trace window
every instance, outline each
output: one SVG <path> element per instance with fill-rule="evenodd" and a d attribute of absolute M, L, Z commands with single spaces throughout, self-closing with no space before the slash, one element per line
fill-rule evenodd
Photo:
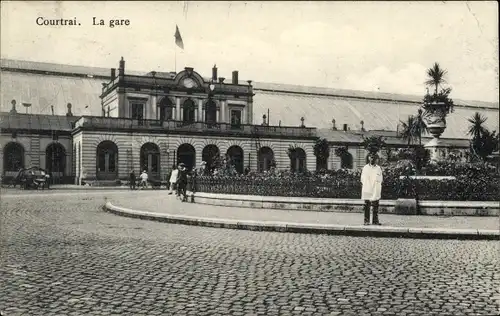
<path fill-rule="evenodd" d="M 13 142 L 9 142 L 4 148 L 4 171 L 19 171 L 19 169 L 24 167 L 24 148 L 20 144 Z"/>
<path fill-rule="evenodd" d="M 241 123 L 241 110 L 231 110 L 231 127 L 238 128 L 240 127 Z"/>
<path fill-rule="evenodd" d="M 137 120 L 139 125 L 141 125 L 143 124 L 144 114 L 144 104 L 137 103 L 133 103 L 132 106 L 132 119 L 133 119 Z"/>

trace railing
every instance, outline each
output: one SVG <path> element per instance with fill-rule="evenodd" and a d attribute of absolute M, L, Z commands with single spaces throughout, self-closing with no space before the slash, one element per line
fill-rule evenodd
<path fill-rule="evenodd" d="M 307 138 L 316 137 L 316 128 L 269 126 L 265 126 L 244 124 L 236 125 L 228 123 L 192 122 L 187 122 L 170 120 L 165 121 L 146 119 L 141 120 L 126 118 L 92 117 L 81 117 L 75 124 L 75 127 L 90 128 L 123 129 L 136 129 L 140 130 L 147 129 L 154 130 L 179 131 L 197 133 L 219 133 L 225 135 L 243 135 L 248 136 L 253 135 L 257 135 L 261 137 L 268 136 L 282 136 Z"/>

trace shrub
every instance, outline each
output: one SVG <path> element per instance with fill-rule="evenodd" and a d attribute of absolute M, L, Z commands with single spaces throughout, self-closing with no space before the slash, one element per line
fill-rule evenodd
<path fill-rule="evenodd" d="M 412 161 L 404 160 L 384 168 L 384 180 L 382 188 L 382 199 L 415 198 L 422 200 L 476 200 L 495 201 L 500 200 L 499 188 L 500 184 L 500 178 L 493 167 L 483 164 L 459 164 L 441 163 L 428 165 L 425 170 L 427 175 L 448 176 L 455 176 L 456 180 L 412 179 L 408 177 L 415 174 L 415 167 Z M 250 173 L 246 175 L 233 175 L 201 176 L 195 178 L 193 186 L 195 191 L 202 192 L 272 196 L 282 196 L 360 199 L 361 193 L 360 170 L 340 170 L 326 170 L 314 173 L 306 172 L 302 174 L 292 173 L 288 171 L 277 171 L 273 173 Z M 405 176 L 402 180 L 399 176 Z"/>

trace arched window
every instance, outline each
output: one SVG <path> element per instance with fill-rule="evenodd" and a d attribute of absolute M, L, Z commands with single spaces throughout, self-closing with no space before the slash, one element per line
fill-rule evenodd
<path fill-rule="evenodd" d="M 185 164 L 187 169 L 190 170 L 195 167 L 195 148 L 191 145 L 186 143 L 179 146 L 177 152 L 177 164 L 181 163 Z"/>
<path fill-rule="evenodd" d="M 216 123 L 217 121 L 217 108 L 216 104 L 214 100 L 210 99 L 205 105 L 205 122 L 210 123 Z"/>
<path fill-rule="evenodd" d="M 160 171 L 160 153 L 159 148 L 156 144 L 152 143 L 145 143 L 141 148 L 140 153 L 140 157 L 141 171 L 146 170 L 150 174 L 155 175 L 159 175 Z"/>
<path fill-rule="evenodd" d="M 352 154 L 346 151 L 340 158 L 341 158 L 341 168 L 344 169 L 352 169 L 353 167 L 353 158 Z"/>
<path fill-rule="evenodd" d="M 206 161 L 206 165 L 209 170 L 213 170 L 217 165 L 219 162 L 220 157 L 220 153 L 219 148 L 215 145 L 209 145 L 205 146 L 202 152 L 202 161 Z"/>
<path fill-rule="evenodd" d="M 227 156 L 229 160 L 229 165 L 234 167 L 237 172 L 241 174 L 243 173 L 244 169 L 244 154 L 242 148 L 238 146 L 234 145 L 229 148 L 227 152 Z"/>
<path fill-rule="evenodd" d="M 98 179 L 107 180 L 112 180 L 117 178 L 118 174 L 118 149 L 115 143 L 111 141 L 102 141 L 97 147 L 96 159 L 97 177 Z"/>
<path fill-rule="evenodd" d="M 271 148 L 267 147 L 262 147 L 259 149 L 258 160 L 258 169 L 260 172 L 269 170 L 273 164 L 274 162 L 274 154 Z"/>
<path fill-rule="evenodd" d="M 191 123 L 195 122 L 195 105 L 193 100 L 192 99 L 188 99 L 184 102 L 183 107 L 183 122 L 187 123 Z"/>
<path fill-rule="evenodd" d="M 306 169 L 306 156 L 305 151 L 301 148 L 292 148 L 294 149 L 290 149 L 290 154 L 289 152 L 290 157 L 291 171 L 294 172 L 304 172 Z"/>
<path fill-rule="evenodd" d="M 169 97 L 164 97 L 158 105 L 157 111 L 158 113 L 158 119 L 162 121 L 168 120 L 172 120 L 173 118 L 173 113 L 174 105 L 172 101 L 171 101 Z"/>
<path fill-rule="evenodd" d="M 66 157 L 66 152 L 63 146 L 59 143 L 53 143 L 46 147 L 46 164 L 45 169 L 52 173 L 53 176 L 64 176 Z"/>
<path fill-rule="evenodd" d="M 4 171 L 13 171 L 17 172 L 19 169 L 24 168 L 24 149 L 22 145 L 18 143 L 14 142 L 9 142 L 4 148 L 4 153 L 3 159 Z"/>

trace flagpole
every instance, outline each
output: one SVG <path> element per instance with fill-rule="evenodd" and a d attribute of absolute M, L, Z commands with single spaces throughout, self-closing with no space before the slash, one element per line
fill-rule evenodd
<path fill-rule="evenodd" d="M 177 45 L 175 45 L 174 56 L 174 71 L 176 74 L 176 59 Z"/>

